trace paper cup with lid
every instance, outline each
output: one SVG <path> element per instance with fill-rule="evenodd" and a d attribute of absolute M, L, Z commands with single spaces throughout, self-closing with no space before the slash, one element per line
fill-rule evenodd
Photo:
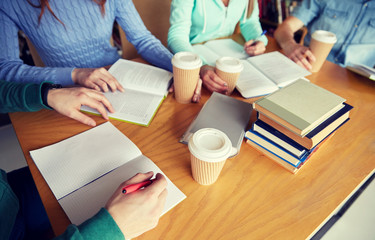
<path fill-rule="evenodd" d="M 188 147 L 190 152 L 192 175 L 195 181 L 202 185 L 209 185 L 214 183 L 218 178 L 225 163 L 231 152 L 232 148 L 232 144 L 230 140 L 226 134 L 221 131 L 217 129 L 211 128 L 203 128 L 194 133 L 189 140 Z"/>
<path fill-rule="evenodd" d="M 334 33 L 322 30 L 317 30 L 312 34 L 309 48 L 314 55 L 316 59 L 316 60 L 313 64 L 312 62 L 312 67 L 311 72 L 315 72 L 319 71 L 325 61 L 331 50 L 333 46 L 337 41 L 336 35 Z"/>
<path fill-rule="evenodd" d="M 199 77 L 200 68 L 202 65 L 202 61 L 198 55 L 194 53 L 190 52 L 179 52 L 174 55 L 172 59 L 173 70 L 174 84 L 175 97 L 177 102 L 187 104 L 185 103 L 190 103 L 194 93 Z"/>
<path fill-rule="evenodd" d="M 222 57 L 218 59 L 217 58 L 215 71 L 218 76 L 227 83 L 228 87 L 228 90 L 227 95 L 230 95 L 233 91 L 236 86 L 237 81 L 243 69 L 243 65 L 241 61 L 237 58 L 231 57 Z"/>

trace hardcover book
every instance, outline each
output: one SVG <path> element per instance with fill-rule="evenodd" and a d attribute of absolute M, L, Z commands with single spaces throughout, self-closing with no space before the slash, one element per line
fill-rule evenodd
<path fill-rule="evenodd" d="M 303 137 L 328 118 L 345 106 L 343 103 L 345 99 L 325 89 L 304 80 L 299 80 L 277 91 L 254 102 L 253 105 L 254 109 L 270 118 L 291 131 Z"/>

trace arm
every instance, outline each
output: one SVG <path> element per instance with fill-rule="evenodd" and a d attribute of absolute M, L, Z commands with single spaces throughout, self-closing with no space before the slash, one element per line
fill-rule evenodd
<path fill-rule="evenodd" d="M 114 77 L 103 68 L 91 68 L 53 67 L 42 67 L 30 66 L 24 63 L 19 57 L 18 32 L 18 28 L 15 22 L 6 14 L 0 11 L 0 22 L 2 22 L 3 26 L 0 31 L 0 79 L 22 83 L 40 83 L 47 80 L 65 86 L 77 84 L 98 90 L 108 91 L 109 87 L 113 91 L 118 90 L 123 91 L 122 87 Z"/>
<path fill-rule="evenodd" d="M 311 65 L 315 60 L 314 56 L 308 47 L 303 46 L 295 42 L 294 37 L 294 33 L 298 30 L 304 25 L 302 21 L 295 17 L 289 16 L 283 23 L 279 25 L 275 32 L 274 36 L 286 55 L 287 56 L 294 61 L 299 65 L 307 69 L 307 70 L 311 69 Z"/>
<path fill-rule="evenodd" d="M 162 174 L 157 174 L 155 179 L 152 184 L 141 190 L 125 195 L 122 192 L 122 188 L 128 185 L 144 181 L 149 179 L 153 176 L 153 172 L 149 172 L 144 174 L 138 174 L 120 185 L 106 204 L 105 209 L 101 209 L 98 214 L 88 220 L 79 226 L 70 225 L 63 235 L 60 236 L 56 239 L 125 239 L 134 238 L 149 230 L 153 229 L 157 224 L 164 207 L 167 195 L 166 187 L 167 183 L 165 178 Z"/>
<path fill-rule="evenodd" d="M 167 70 L 171 72 L 173 71 L 171 62 L 172 54 L 168 49 L 163 46 L 161 42 L 152 35 L 147 29 L 143 23 L 132 1 L 130 0 L 124 0 L 120 1 L 117 1 L 116 12 L 116 20 L 120 25 L 124 31 L 129 42 L 133 44 L 139 53 L 145 60 L 154 65 Z"/>
<path fill-rule="evenodd" d="M 90 126 L 96 126 L 95 120 L 80 112 L 81 105 L 85 105 L 97 109 L 102 114 L 103 118 L 108 119 L 106 108 L 111 112 L 115 111 L 109 102 L 101 92 L 85 88 L 68 88 L 50 89 L 43 88 L 43 85 L 49 83 L 45 82 L 38 84 L 34 84 L 30 83 L 26 84 L 13 82 L 0 81 L 0 112 L 10 112 L 23 111 L 27 112 L 32 111 L 37 111 L 44 108 L 48 109 L 52 108 L 61 114 L 67 116 Z"/>

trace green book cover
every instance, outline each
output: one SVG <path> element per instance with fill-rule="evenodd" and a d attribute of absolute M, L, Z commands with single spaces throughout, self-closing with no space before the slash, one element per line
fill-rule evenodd
<path fill-rule="evenodd" d="M 327 90 L 307 81 L 301 79 L 255 102 L 255 109 L 257 105 L 277 116 L 298 129 L 305 134 L 316 126 L 321 122 L 341 108 L 345 99 Z"/>

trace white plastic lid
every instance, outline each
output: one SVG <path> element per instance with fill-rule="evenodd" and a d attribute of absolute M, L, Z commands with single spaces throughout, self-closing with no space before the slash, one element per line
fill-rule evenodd
<path fill-rule="evenodd" d="M 312 34 L 312 38 L 313 38 L 321 42 L 330 43 L 336 43 L 337 41 L 336 35 L 334 33 L 322 30 L 317 30 Z"/>
<path fill-rule="evenodd" d="M 232 148 L 232 144 L 230 140 L 226 134 L 221 131 L 217 129 L 209 128 L 203 128 L 194 133 L 190 139 L 188 145 L 190 152 L 196 157 L 203 161 L 210 162 L 220 162 L 226 160 L 230 155 Z"/>
<path fill-rule="evenodd" d="M 233 57 L 222 57 L 216 60 L 216 68 L 217 68 L 222 71 L 232 73 L 238 73 L 242 71 L 243 70 L 243 66 L 242 62 L 238 59 Z"/>
<path fill-rule="evenodd" d="M 177 52 L 173 57 L 171 63 L 175 66 L 182 69 L 195 69 L 201 67 L 202 63 L 202 61 L 198 55 L 194 53 L 190 52 Z"/>

